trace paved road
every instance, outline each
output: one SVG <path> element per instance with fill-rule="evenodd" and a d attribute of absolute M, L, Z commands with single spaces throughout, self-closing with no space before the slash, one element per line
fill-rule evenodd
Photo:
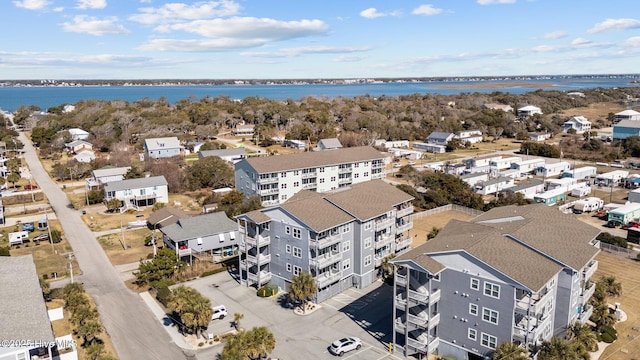
<path fill-rule="evenodd" d="M 86 291 L 95 299 L 103 323 L 107 332 L 111 338 L 120 359 L 185 359 L 194 358 L 194 354 L 185 355 L 182 350 L 173 343 L 168 335 L 159 325 L 158 321 L 139 296 L 126 288 L 117 271 L 111 264 L 90 230 L 81 219 L 79 212 L 68 207 L 69 201 L 64 192 L 49 177 L 42 166 L 32 145 L 24 133 L 20 133 L 20 140 L 24 143 L 25 159 L 34 178 L 46 194 L 63 228 L 66 237 L 73 248 L 74 254 L 83 273 L 82 277 Z"/>

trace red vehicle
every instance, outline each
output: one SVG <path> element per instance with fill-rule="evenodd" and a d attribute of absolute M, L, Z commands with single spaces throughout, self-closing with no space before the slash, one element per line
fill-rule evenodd
<path fill-rule="evenodd" d="M 38 188 L 38 186 L 36 185 L 28 184 L 24 186 L 24 189 L 27 190 L 34 190 Z"/>

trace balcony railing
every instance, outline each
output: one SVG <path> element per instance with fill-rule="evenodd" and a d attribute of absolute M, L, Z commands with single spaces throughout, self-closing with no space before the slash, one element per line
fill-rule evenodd
<path fill-rule="evenodd" d="M 339 184 L 349 184 L 353 182 L 353 181 L 351 177 L 346 177 L 348 178 L 339 178 L 338 181 Z"/>
<path fill-rule="evenodd" d="M 352 168 L 350 167 L 342 167 L 344 168 L 339 168 L 338 172 L 339 174 L 350 173 L 352 172 Z"/>
<path fill-rule="evenodd" d="M 330 271 L 318 275 L 316 279 L 317 287 L 319 288 L 323 288 L 327 286 L 340 280 L 341 274 L 339 271 Z"/>
<path fill-rule="evenodd" d="M 339 252 L 329 252 L 327 253 L 319 256 L 310 260 L 310 264 L 315 267 L 320 268 L 324 268 L 332 264 L 341 260 L 343 255 Z"/>
<path fill-rule="evenodd" d="M 429 297 L 429 304 L 432 305 L 438 302 L 441 298 L 441 290 L 439 289 L 434 289 L 431 293 Z"/>
<path fill-rule="evenodd" d="M 270 184 L 277 183 L 279 180 L 277 176 L 273 177 L 263 178 L 258 179 L 257 184 L 260 185 Z"/>
<path fill-rule="evenodd" d="M 340 235 L 331 235 L 324 237 L 317 240 L 311 240 L 310 243 L 311 248 L 318 249 L 322 249 L 330 246 L 340 242 L 342 240 L 342 236 Z"/>
<path fill-rule="evenodd" d="M 413 223 L 412 221 L 408 221 L 403 225 L 397 225 L 396 228 L 396 232 L 400 233 L 401 232 L 407 231 L 413 228 Z"/>
<path fill-rule="evenodd" d="M 406 237 L 399 240 L 397 240 L 396 243 L 396 251 L 398 251 L 406 248 L 412 245 L 412 238 L 410 237 Z"/>
<path fill-rule="evenodd" d="M 279 189 L 277 188 L 270 188 L 268 189 L 262 189 L 258 190 L 258 194 L 262 196 L 275 194 L 279 192 Z"/>
<path fill-rule="evenodd" d="M 252 237 L 248 236 L 245 237 L 245 241 L 248 246 L 255 247 L 260 247 L 265 246 L 270 244 L 270 236 L 265 236 L 257 235 L 256 237 Z"/>
<path fill-rule="evenodd" d="M 401 310 L 403 310 L 406 308 L 407 300 L 404 296 L 403 294 L 397 294 L 396 297 L 395 303 L 397 308 Z"/>
<path fill-rule="evenodd" d="M 583 271 L 584 275 L 584 279 L 587 280 L 591 278 L 594 274 L 596 271 L 598 267 L 598 261 L 593 260 L 590 264 L 588 264 Z"/>
<path fill-rule="evenodd" d="M 271 273 L 266 271 L 262 271 L 258 274 L 251 273 L 247 273 L 247 277 L 249 281 L 254 281 L 252 282 L 257 283 L 260 285 L 267 283 L 271 280 Z"/>
<path fill-rule="evenodd" d="M 376 239 L 375 244 L 375 249 L 379 249 L 385 247 L 390 244 L 393 243 L 394 239 L 392 235 L 384 235 L 386 236 L 381 236 Z"/>
<path fill-rule="evenodd" d="M 439 337 L 431 337 L 432 341 L 428 344 L 411 338 L 407 338 L 407 345 L 412 348 L 419 352 L 426 352 L 432 355 L 436 351 L 439 345 Z"/>
<path fill-rule="evenodd" d="M 585 302 L 592 297 L 595 291 L 595 282 L 591 282 L 590 284 L 591 284 L 589 288 L 584 289 L 582 294 L 583 302 Z"/>
<path fill-rule="evenodd" d="M 184 256 L 188 256 L 192 254 L 191 248 L 187 248 L 185 249 L 180 249 L 178 250 L 178 254 L 180 257 Z"/>
<path fill-rule="evenodd" d="M 384 165 L 385 164 L 381 161 L 374 161 L 371 166 L 373 169 L 378 168 L 382 168 Z"/>
<path fill-rule="evenodd" d="M 539 314 L 543 306 L 548 298 L 552 293 L 551 291 L 548 291 L 544 294 L 534 294 L 532 298 L 530 295 L 526 295 L 520 299 L 516 299 L 516 309 L 522 311 L 520 312 Z"/>
<path fill-rule="evenodd" d="M 389 227 L 394 224 L 394 219 L 390 218 L 385 218 L 387 219 L 378 220 L 376 221 L 375 226 L 375 231 L 379 231 Z"/>
<path fill-rule="evenodd" d="M 311 183 L 302 184 L 302 189 L 307 190 L 311 189 L 315 189 L 317 187 L 317 183 L 315 182 Z"/>
<path fill-rule="evenodd" d="M 396 217 L 399 218 L 413 213 L 414 209 L 414 207 L 412 206 L 407 206 L 407 207 L 400 209 L 399 208 L 396 212 Z"/>
<path fill-rule="evenodd" d="M 271 261 L 271 254 L 260 254 L 256 256 L 251 255 L 247 255 L 246 259 L 250 264 L 261 265 L 268 263 Z"/>
<path fill-rule="evenodd" d="M 579 321 L 583 323 L 586 323 L 589 319 L 593 313 L 594 308 L 593 307 L 593 306 L 586 304 L 588 305 L 584 305 L 584 308 L 583 308 L 581 313 L 578 318 Z"/>
<path fill-rule="evenodd" d="M 310 172 L 304 173 L 304 171 L 301 175 L 302 180 L 303 179 L 312 178 L 317 176 L 316 172 Z"/>
<path fill-rule="evenodd" d="M 263 206 L 267 207 L 279 204 L 279 200 L 275 199 L 277 200 L 268 200 L 262 201 Z"/>
<path fill-rule="evenodd" d="M 428 329 L 432 329 L 440 323 L 440 313 L 435 313 L 437 314 L 432 315 L 428 322 Z"/>
<path fill-rule="evenodd" d="M 238 245 L 239 251 L 243 252 L 246 251 L 247 247 L 245 246 L 247 246 L 244 241 L 242 241 L 238 243 Z"/>
<path fill-rule="evenodd" d="M 396 274 L 396 278 L 395 281 L 397 285 L 404 286 L 406 285 L 406 276 L 404 275 Z"/>

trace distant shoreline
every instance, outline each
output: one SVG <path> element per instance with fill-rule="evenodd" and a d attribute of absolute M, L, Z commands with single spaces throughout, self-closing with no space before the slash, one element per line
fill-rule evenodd
<path fill-rule="evenodd" d="M 480 88 L 548 88 L 553 87 L 556 83 L 548 82 L 531 83 L 529 82 L 480 82 L 482 83 L 468 84 L 469 83 L 461 84 L 444 84 L 433 86 L 433 88 L 448 89 Z"/>

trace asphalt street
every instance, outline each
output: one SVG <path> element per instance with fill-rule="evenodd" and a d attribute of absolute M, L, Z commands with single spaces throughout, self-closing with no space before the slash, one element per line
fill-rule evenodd
<path fill-rule="evenodd" d="M 86 291 L 95 299 L 103 324 L 115 347 L 119 359 L 194 359 L 196 354 L 186 354 L 172 342 L 169 336 L 139 296 L 126 288 L 117 271 L 111 264 L 93 234 L 82 220 L 79 212 L 68 207 L 69 201 L 62 189 L 51 179 L 42 166 L 34 148 L 24 133 L 20 133 L 19 139 L 24 143 L 24 157 L 36 182 L 46 194 L 56 215 L 62 226 L 66 238 L 73 248 L 74 254 L 83 273 L 82 278 Z"/>

